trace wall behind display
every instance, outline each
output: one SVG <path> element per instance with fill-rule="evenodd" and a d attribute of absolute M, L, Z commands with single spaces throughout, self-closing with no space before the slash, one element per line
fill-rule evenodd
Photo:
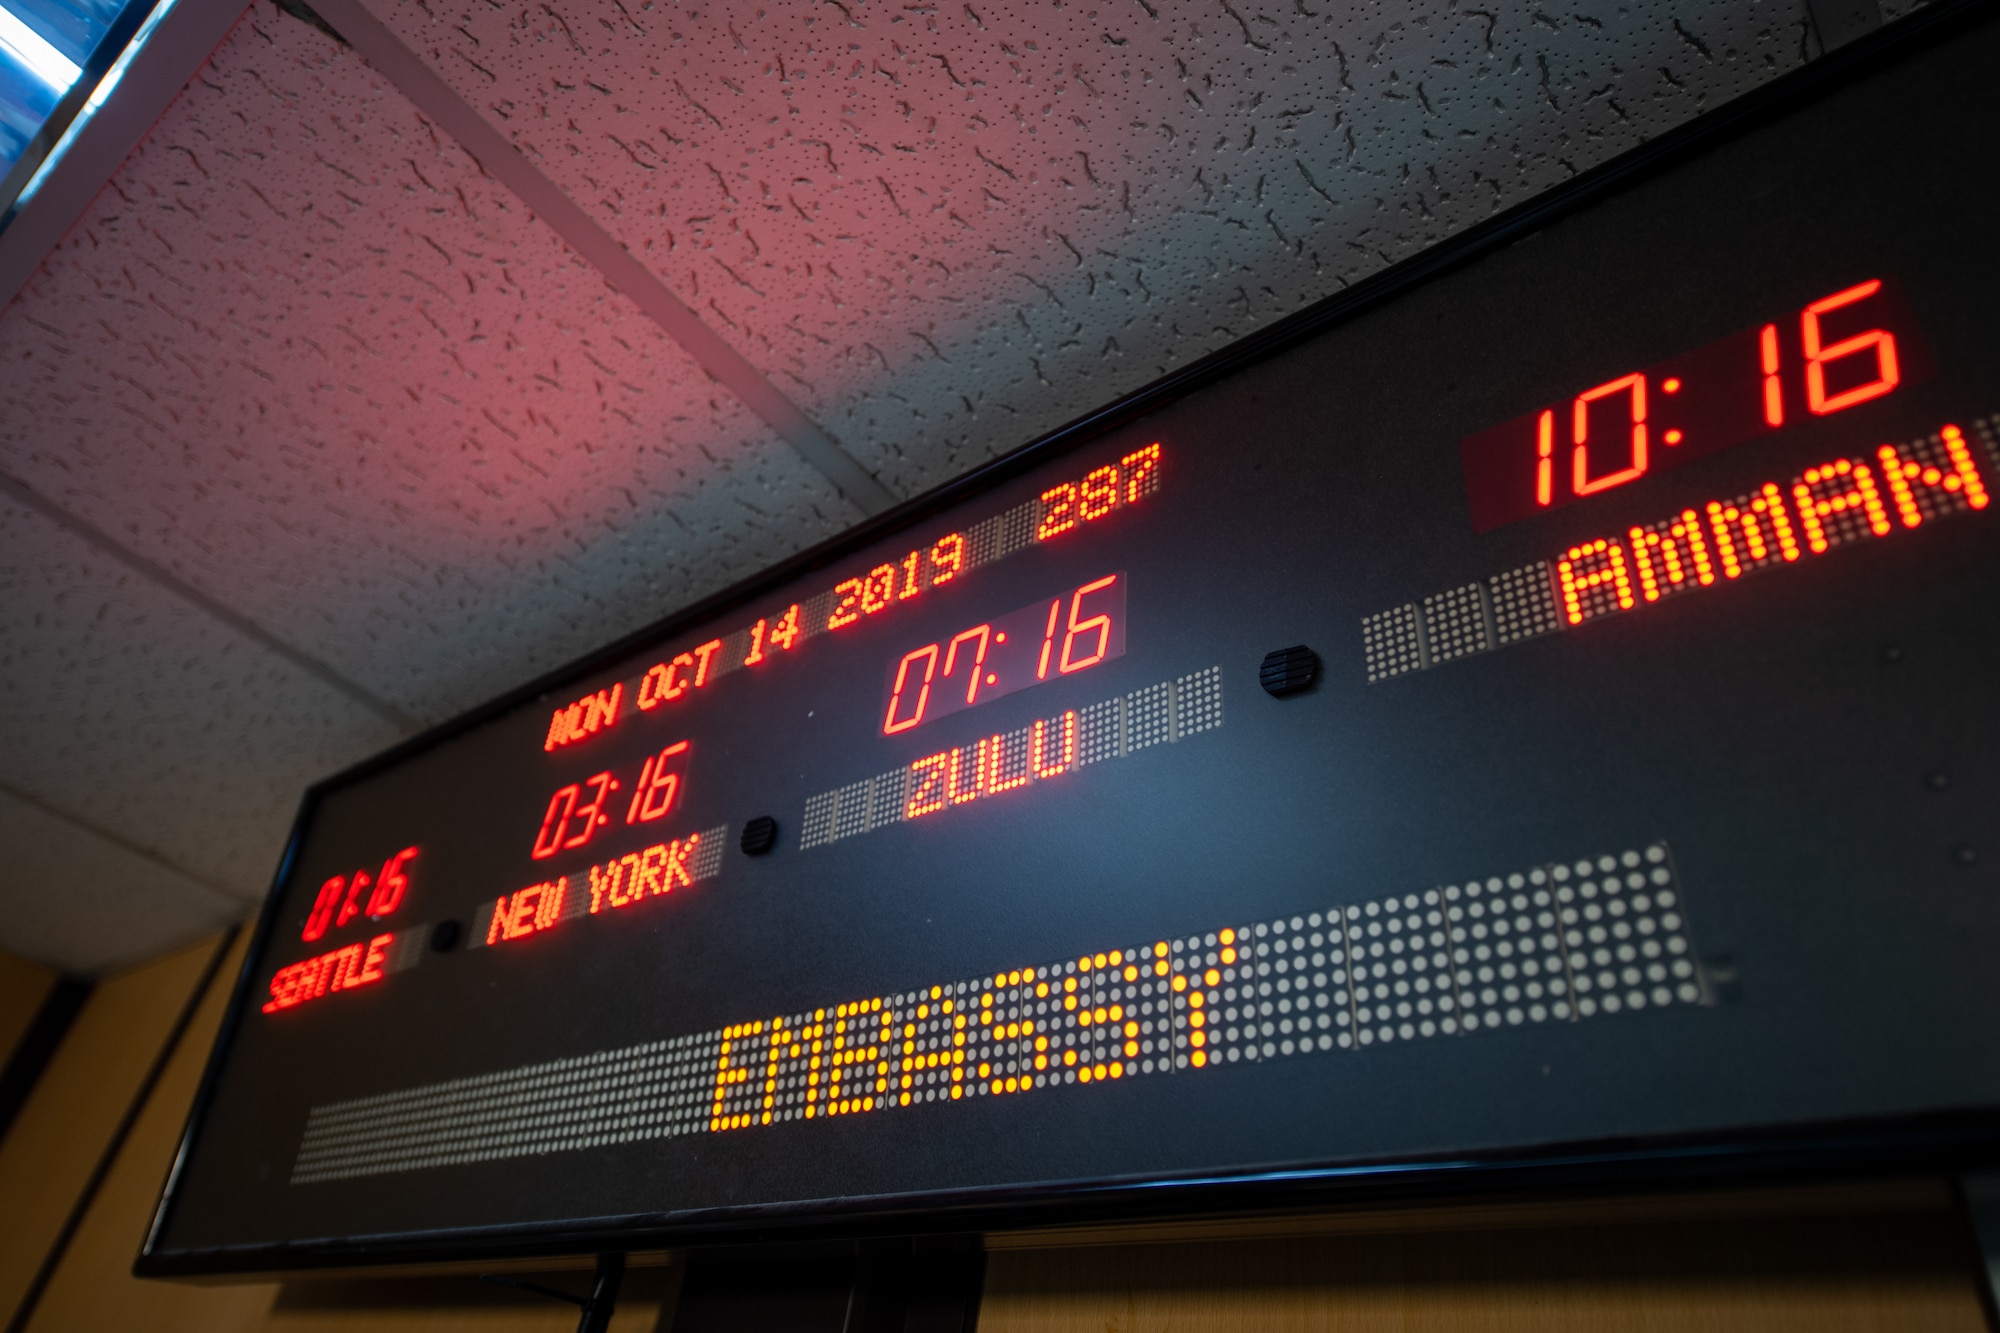
<path fill-rule="evenodd" d="M 993 1237 L 978 1327 L 986 1333 L 1101 1333 L 1105 1330 L 1396 1330 L 1400 1333 L 1526 1330 L 1983 1330 L 1972 1239 L 1942 1182 L 1732 1192 L 1697 1197 L 1562 1204 L 1451 1207 L 1110 1232 Z M 239 1333 L 541 1333 L 573 1328 L 570 1310 L 455 1277 L 211 1286 L 136 1281 L 129 1271 L 193 1093 L 242 944 L 218 937 L 115 975 L 98 985 L 0 1146 L 0 1307 L 9 1333 L 121 1328 Z M 756 1283 L 728 1264 L 741 1295 L 704 1280 L 698 1300 L 676 1309 L 680 1267 L 635 1270 L 613 1329 L 626 1333 L 686 1327 L 817 1331 L 821 1325 L 759 1322 Z M 32 1306 L 23 1301 L 73 1217 L 75 1225 Z M 820 1312 L 826 1333 L 844 1330 L 844 1302 Z M 580 1287 L 577 1275 L 544 1279 Z"/>

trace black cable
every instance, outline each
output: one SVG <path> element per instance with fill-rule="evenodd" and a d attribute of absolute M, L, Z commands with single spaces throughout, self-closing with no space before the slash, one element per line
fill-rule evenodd
<path fill-rule="evenodd" d="M 481 1275 L 479 1281 L 517 1289 L 579 1306 L 581 1311 L 577 1333 L 607 1333 L 624 1274 L 625 1256 L 621 1253 L 598 1254 L 596 1273 L 591 1292 L 588 1296 L 579 1296 L 537 1283 L 500 1274 Z"/>

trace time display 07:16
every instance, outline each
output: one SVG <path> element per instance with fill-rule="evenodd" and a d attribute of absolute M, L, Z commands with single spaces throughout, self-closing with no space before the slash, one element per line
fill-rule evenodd
<path fill-rule="evenodd" d="M 1088 669 L 1125 652 L 1125 574 L 1115 573 L 1098 577 L 1066 592 L 960 631 L 948 639 L 925 644 L 902 655 L 887 671 L 882 734 L 892 735 L 1035 685 Z"/>

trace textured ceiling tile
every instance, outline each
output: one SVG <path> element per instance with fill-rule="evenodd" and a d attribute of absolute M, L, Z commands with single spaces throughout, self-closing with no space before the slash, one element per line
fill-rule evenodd
<path fill-rule="evenodd" d="M 906 493 L 928 486 L 1315 300 L 1803 62 L 1809 49 L 1802 0 L 1724 0 L 1475 9 L 1429 0 L 1343 5 L 1292 0 L 1121 0 L 1043 4 L 863 0 L 787 5 L 748 0 L 677 6 L 654 0 L 372 0 L 378 13 L 466 97 L 888 483 Z"/>
<path fill-rule="evenodd" d="M 248 915 L 246 904 L 218 893 L 41 809 L 0 792 L 0 842 L 9 852 L 0 870 L 0 949 L 80 975 L 94 975 L 165 951 Z"/>
<path fill-rule="evenodd" d="M 683 352 L 352 54 L 305 24 L 258 5 L 234 31 L 0 322 L 0 463 L 44 494 L 336 669 L 421 716 L 445 716 L 533 676 L 853 521 L 844 500 L 695 366 Z"/>
<path fill-rule="evenodd" d="M 0 746 L 0 786 L 31 796 L 89 826 L 109 830 L 209 889 L 229 891 L 254 902 L 267 888 L 305 786 L 395 740 L 389 725 L 294 666 L 116 563 L 40 515 L 0 500 L 0 600 L 7 628 L 0 640 L 0 717 L 6 717 L 6 743 Z M 25 847 L 0 836 L 12 857 Z"/>

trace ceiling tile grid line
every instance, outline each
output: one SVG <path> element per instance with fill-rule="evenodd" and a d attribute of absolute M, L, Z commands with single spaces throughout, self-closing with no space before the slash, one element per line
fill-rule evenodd
<path fill-rule="evenodd" d="M 427 721 L 451 716 L 843 529 L 861 513 L 718 385 L 680 347 L 350 50 L 303 23 L 256 5 L 0 319 L 0 463 L 36 493 L 395 707 Z"/>
<path fill-rule="evenodd" d="M 9 850 L 8 864 L 0 879 L 8 910 L 0 920 L 0 949 L 88 978 L 158 954 L 245 919 L 251 908 L 238 894 L 223 895 L 150 857 L 134 854 L 122 843 L 100 837 L 36 802 L 21 801 L 10 789 L 0 787 L 0 844 Z"/>
<path fill-rule="evenodd" d="M 9 302 L 72 225 L 242 15 L 247 0 L 176 0 L 149 15 L 150 34 L 143 28 L 107 79 L 114 80 L 115 96 L 109 96 L 66 130 L 0 227 L 0 305 Z"/>
<path fill-rule="evenodd" d="M 451 88 L 355 0 L 318 0 L 317 12 L 418 107 L 605 275 L 610 284 L 632 299 L 710 373 L 778 433 L 851 502 L 868 514 L 881 513 L 897 499 L 748 360 L 690 310 L 650 271 L 453 92 Z"/>
<path fill-rule="evenodd" d="M 345 0 L 366 4 L 494 127 L 839 438 L 890 488 L 908 495 L 944 481 L 1787 71 L 1815 53 L 1804 0 L 1598 1 L 1552 10 L 1423 0 L 1319 6 L 1294 0 L 1114 0 L 996 5 L 855 0 L 837 6 L 596 0 Z"/>
<path fill-rule="evenodd" d="M 46 499 L 16 478 L 0 471 L 0 491 L 23 506 L 35 510 L 171 594 L 192 605 L 238 633 L 293 663 L 405 732 L 417 730 L 416 719 L 212 597 L 116 540 L 100 529 Z"/>
<path fill-rule="evenodd" d="M 0 603 L 6 606 L 8 631 L 0 641 L 0 715 L 7 718 L 7 744 L 0 748 L 0 785 L 98 843 L 118 842 L 120 856 L 140 857 L 204 892 L 225 891 L 240 907 L 261 897 L 277 864 L 304 789 L 314 780 L 395 742 L 400 731 L 341 692 L 125 565 L 40 512 L 0 495 Z M 118 886 L 57 879 L 37 884 L 12 847 L 0 870 L 0 896 L 14 904 L 86 890 L 110 899 Z"/>
<path fill-rule="evenodd" d="M 78 833 L 106 843 L 167 873 L 178 876 L 232 904 L 240 906 L 244 901 L 241 891 L 211 880 L 202 874 L 176 863 L 158 851 L 143 846 L 110 829 L 68 810 L 61 809 L 29 791 L 0 779 L 0 795 L 38 811 L 47 818 L 59 821 Z"/>

